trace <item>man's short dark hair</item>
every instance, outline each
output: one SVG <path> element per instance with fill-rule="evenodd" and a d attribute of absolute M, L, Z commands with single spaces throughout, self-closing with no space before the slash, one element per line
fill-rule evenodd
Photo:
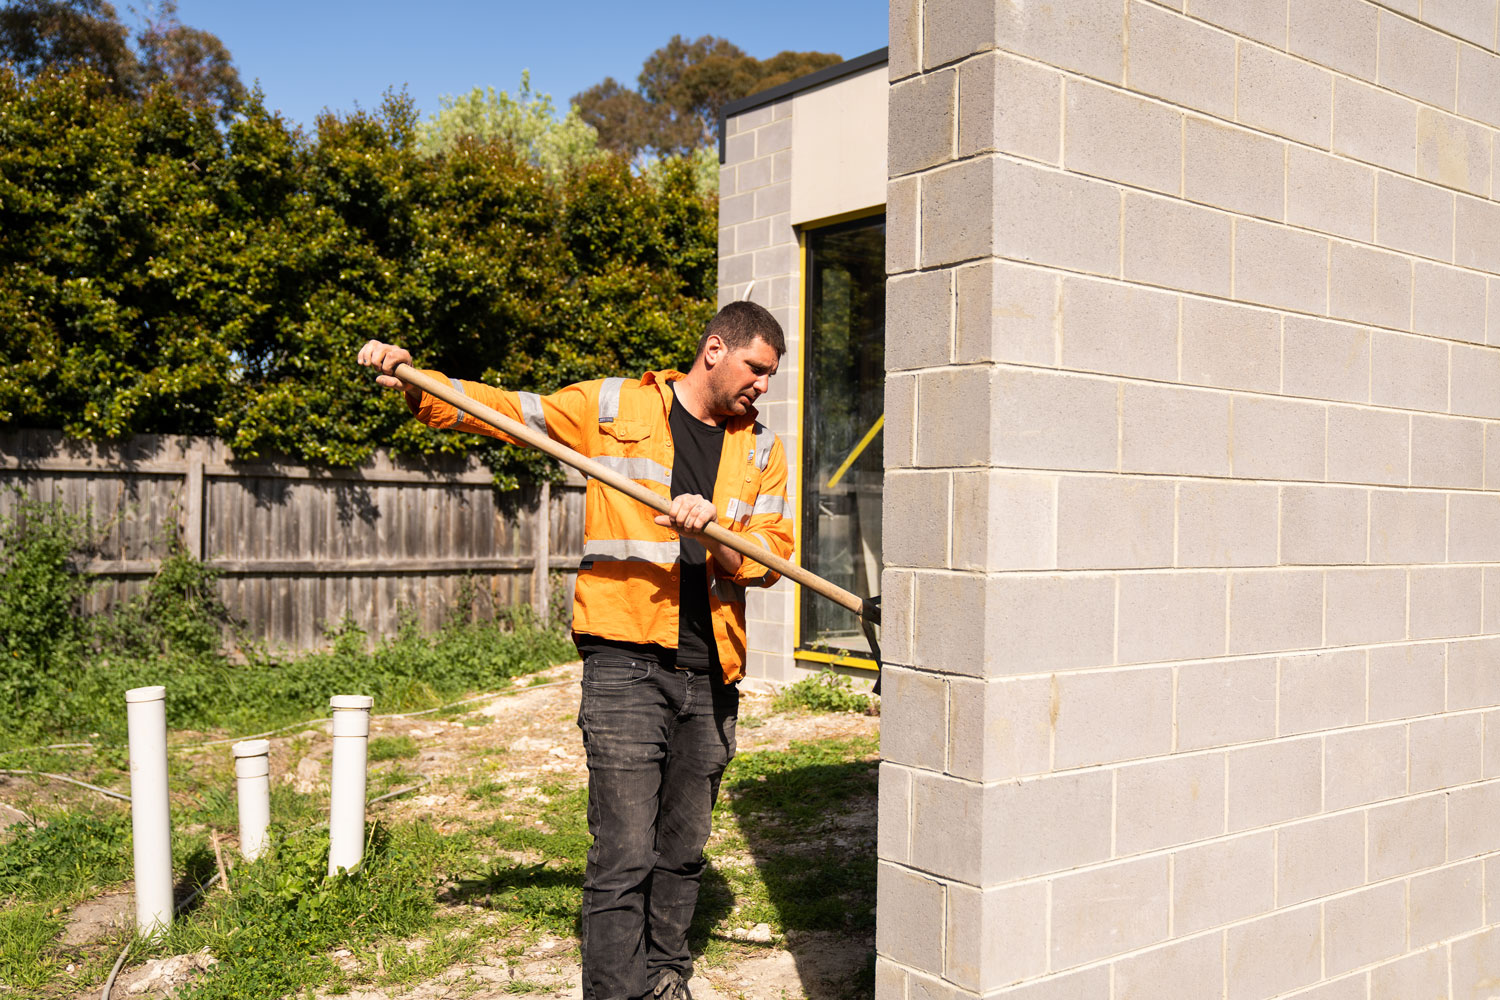
<path fill-rule="evenodd" d="M 717 335 L 731 351 L 751 346 L 756 339 L 760 339 L 775 350 L 779 358 L 786 353 L 785 339 L 781 326 L 768 310 L 758 304 L 748 301 L 733 301 L 724 306 L 709 323 L 700 339 L 694 359 L 702 357 L 709 335 Z"/>

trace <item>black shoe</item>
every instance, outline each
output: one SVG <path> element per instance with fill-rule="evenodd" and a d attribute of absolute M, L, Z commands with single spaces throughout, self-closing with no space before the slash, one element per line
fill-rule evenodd
<path fill-rule="evenodd" d="M 692 1000 L 687 981 L 675 970 L 666 970 L 657 981 L 652 991 L 653 1000 Z"/>

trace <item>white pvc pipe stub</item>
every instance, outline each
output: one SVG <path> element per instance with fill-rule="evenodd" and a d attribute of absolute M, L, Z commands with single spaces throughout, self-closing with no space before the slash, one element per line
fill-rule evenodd
<path fill-rule="evenodd" d="M 269 740 L 256 739 L 238 742 L 233 745 L 241 854 L 248 860 L 253 860 L 260 856 L 267 845 L 270 815 Z"/>
<path fill-rule="evenodd" d="M 331 778 L 329 875 L 334 874 L 341 868 L 352 872 L 362 861 L 364 841 L 367 752 L 372 696 L 342 695 L 331 698 L 333 739 Z"/>
<path fill-rule="evenodd" d="M 174 908 L 165 713 L 165 686 L 149 686 L 126 691 L 136 916 L 137 932 L 144 937 L 155 937 L 170 927 Z"/>

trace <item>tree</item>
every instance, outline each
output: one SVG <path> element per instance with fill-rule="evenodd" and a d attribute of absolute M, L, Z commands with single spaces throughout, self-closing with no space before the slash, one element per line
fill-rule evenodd
<path fill-rule="evenodd" d="M 178 18 L 176 0 L 160 0 L 149 9 L 131 48 L 128 31 L 108 0 L 17 0 L 0 10 L 0 63 L 9 62 L 21 78 L 32 78 L 47 70 L 62 72 L 85 67 L 99 73 L 113 92 L 142 100 L 153 87 L 165 84 L 184 96 L 189 104 L 207 107 L 226 122 L 246 94 L 225 44 L 212 33 L 183 25 Z"/>
<path fill-rule="evenodd" d="M 842 61 L 840 56 L 828 53 L 784 51 L 764 61 L 748 55 L 725 39 L 706 35 L 691 41 L 677 35 L 645 59 L 636 91 L 629 90 L 611 77 L 573 97 L 581 117 L 598 131 L 600 144 L 633 160 L 643 155 L 686 155 L 713 142 L 720 110 L 728 102 L 772 87 Z"/>
<path fill-rule="evenodd" d="M 517 150 L 528 162 L 552 174 L 597 161 L 603 156 L 595 130 L 583 121 L 575 106 L 559 121 L 550 95 L 533 93 L 528 71 L 523 71 L 517 98 L 512 99 L 507 92 L 477 87 L 463 98 L 446 95 L 440 98 L 442 108 L 418 128 L 418 146 L 428 156 L 450 152 L 465 139 L 482 144 L 503 142 Z"/>
<path fill-rule="evenodd" d="M 716 268 L 716 203 L 697 190 L 690 162 L 672 157 L 639 174 L 617 156 L 602 156 L 559 173 L 549 172 L 508 142 L 460 141 L 442 156 L 421 155 L 419 119 L 408 97 L 392 94 L 377 111 L 320 116 L 312 138 L 291 127 L 252 93 L 227 127 L 171 87 L 154 88 L 143 101 L 110 94 L 90 71 L 22 79 L 0 66 L 0 427 L 60 428 L 76 438 L 107 439 L 142 433 L 216 434 L 245 459 L 273 452 L 328 465 L 356 464 L 382 444 L 408 455 L 477 452 L 508 486 L 540 460 L 488 439 L 434 431 L 411 420 L 398 394 L 377 391 L 352 359 L 363 340 L 375 338 L 408 346 L 422 364 L 512 387 L 548 392 L 578 379 L 689 364 L 697 336 L 712 314 Z"/>
<path fill-rule="evenodd" d="M 85 67 L 93 70 L 110 82 L 118 93 L 130 93 L 138 83 L 138 63 L 127 43 L 127 29 L 119 22 L 114 8 L 105 0 L 14 0 L 0 10 L 0 62 L 10 62 L 23 77 L 33 77 L 49 68 L 61 70 Z"/>
<path fill-rule="evenodd" d="M 160 0 L 153 17 L 136 36 L 142 63 L 142 75 L 146 86 L 168 84 L 181 95 L 187 103 L 211 108 L 225 122 L 247 95 L 229 52 L 217 35 L 183 25 L 178 18 L 176 0 Z"/>

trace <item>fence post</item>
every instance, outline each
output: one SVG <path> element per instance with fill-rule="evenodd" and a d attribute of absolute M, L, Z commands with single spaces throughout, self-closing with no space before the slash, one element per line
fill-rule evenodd
<path fill-rule="evenodd" d="M 149 686 L 126 690 L 135 898 L 137 931 L 144 937 L 156 937 L 171 925 L 174 908 L 164 686 Z"/>
<path fill-rule="evenodd" d="M 201 440 L 194 439 L 188 450 L 184 489 L 185 493 L 185 518 L 184 531 L 186 547 L 189 555 L 195 559 L 202 559 L 204 555 L 204 479 L 205 451 Z"/>
<path fill-rule="evenodd" d="M 331 697 L 333 742 L 331 769 L 330 835 L 328 874 L 333 875 L 341 868 L 351 871 L 358 867 L 363 857 L 365 825 L 367 745 L 373 697 L 368 696 L 345 695 Z"/>
<path fill-rule="evenodd" d="M 260 856 L 268 842 L 267 834 L 270 816 L 269 795 L 269 741 L 264 739 L 236 742 L 232 748 L 235 759 L 236 791 L 241 855 L 247 860 L 254 860 Z"/>
<path fill-rule="evenodd" d="M 545 480 L 540 483 L 538 509 L 533 525 L 534 548 L 533 587 L 533 603 L 537 618 L 543 624 L 547 624 L 550 604 L 550 543 L 551 483 Z"/>

